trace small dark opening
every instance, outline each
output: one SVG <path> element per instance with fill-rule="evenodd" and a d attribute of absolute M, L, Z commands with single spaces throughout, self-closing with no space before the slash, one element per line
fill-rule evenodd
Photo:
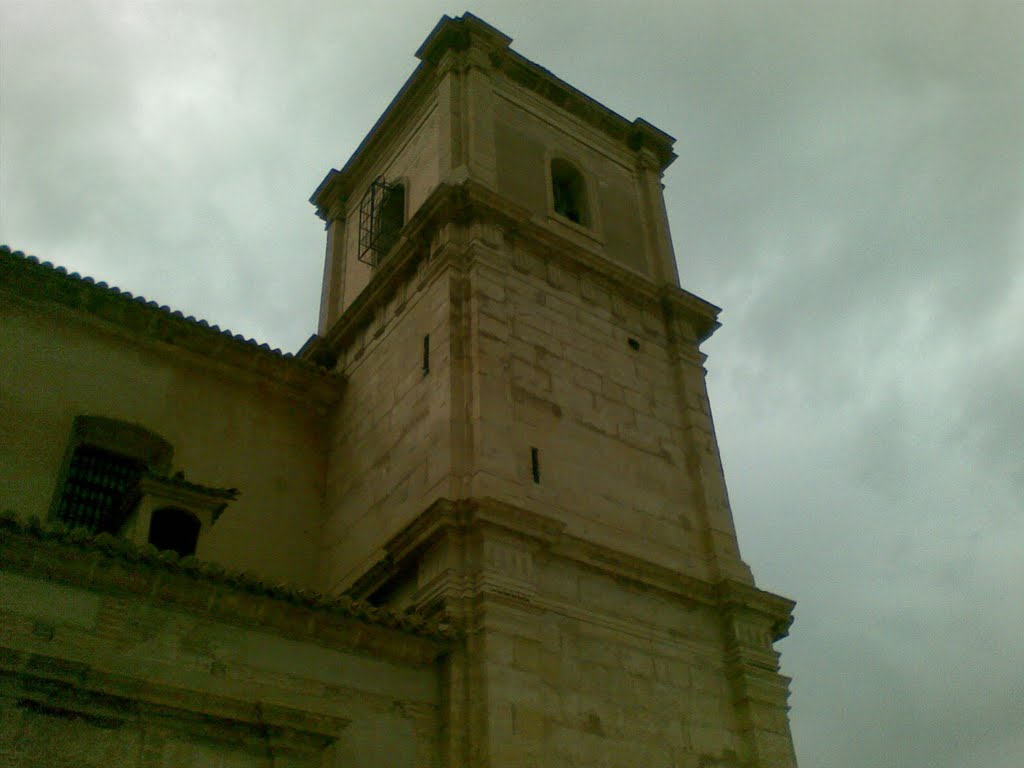
<path fill-rule="evenodd" d="M 637 339 L 633 338 L 629 338 L 628 343 L 629 347 L 634 351 L 639 351 L 640 347 L 640 343 Z"/>
<path fill-rule="evenodd" d="M 428 375 L 429 371 L 430 360 L 429 355 L 430 351 L 429 340 L 429 333 L 423 337 L 422 362 L 422 370 L 424 375 Z"/>
<path fill-rule="evenodd" d="M 155 511 L 151 517 L 148 542 L 161 551 L 168 550 L 175 551 L 181 557 L 189 556 L 195 553 L 201 523 L 192 513 L 176 508 L 164 508 Z"/>
<path fill-rule="evenodd" d="M 531 447 L 531 462 L 533 483 L 540 484 L 539 452 L 536 447 Z"/>
<path fill-rule="evenodd" d="M 587 224 L 587 217 L 585 187 L 583 176 L 572 164 L 565 160 L 557 158 L 551 162 L 551 172 L 553 203 L 555 212 L 578 224 Z"/>
<path fill-rule="evenodd" d="M 400 232 L 404 224 L 405 208 L 405 201 L 404 186 L 400 184 L 395 184 L 389 187 L 383 198 L 381 205 L 379 231 L 377 242 L 377 252 L 382 256 L 387 254 L 397 241 Z"/>

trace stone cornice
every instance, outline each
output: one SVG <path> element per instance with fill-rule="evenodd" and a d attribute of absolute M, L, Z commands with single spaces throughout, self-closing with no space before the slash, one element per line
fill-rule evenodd
<path fill-rule="evenodd" d="M 751 585 L 732 580 L 724 580 L 716 586 L 719 602 L 723 605 L 743 611 L 750 611 L 760 614 L 770 622 L 772 642 L 785 638 L 793 622 L 793 611 L 796 604 L 793 600 L 761 590 Z"/>
<path fill-rule="evenodd" d="M 490 498 L 453 500 L 439 499 L 412 523 L 393 537 L 385 546 L 386 557 L 352 586 L 350 594 L 369 594 L 402 571 L 413 558 L 447 535 L 455 534 L 463 537 L 474 530 L 492 528 L 532 542 L 551 556 L 572 561 L 589 569 L 703 605 L 753 611 L 771 620 L 773 640 L 784 638 L 792 621 L 793 601 L 748 585 L 730 580 L 712 583 L 619 551 L 567 534 L 563 523 L 548 516 L 533 512 Z"/>
<path fill-rule="evenodd" d="M 137 342 L 148 345 L 165 344 L 202 356 L 222 365 L 275 382 L 296 396 L 325 405 L 335 402 L 340 395 L 342 380 L 331 372 L 306 360 L 234 334 L 229 331 L 122 290 L 66 270 L 0 245 L 0 290 L 16 301 L 58 307 L 93 319 Z"/>
<path fill-rule="evenodd" d="M 211 517 L 211 524 L 215 523 L 224 511 L 230 501 L 236 500 L 240 492 L 235 488 L 222 489 L 202 485 L 188 481 L 179 473 L 169 476 L 146 471 L 139 480 L 139 492 L 143 495 L 156 495 L 164 499 L 182 503 L 191 508 L 208 510 Z"/>
<path fill-rule="evenodd" d="M 352 185 L 361 177 L 381 146 L 401 127 L 406 117 L 414 112 L 431 91 L 438 78 L 446 74 L 445 55 L 450 52 L 459 55 L 473 48 L 483 52 L 489 67 L 509 81 L 535 94 L 640 155 L 652 157 L 661 172 L 677 158 L 672 148 L 676 139 L 640 117 L 631 121 L 598 102 L 510 48 L 512 39 L 469 12 L 455 18 L 443 16 L 416 53 L 420 63 L 355 150 L 341 170 L 331 169 L 309 199 L 325 222 L 342 207 L 352 191 Z"/>
<path fill-rule="evenodd" d="M 107 727 L 118 727 L 127 722 L 154 722 L 165 728 L 186 730 L 190 735 L 201 735 L 212 740 L 229 738 L 265 747 L 269 744 L 276 753 L 315 755 L 335 741 L 350 721 L 346 718 L 301 710 L 267 701 L 251 702 L 203 691 L 181 689 L 130 676 L 101 671 L 89 665 L 29 652 L 5 649 L 0 662 L 0 696 L 18 701 L 20 707 L 48 714 L 69 715 Z"/>
<path fill-rule="evenodd" d="M 721 309 L 715 305 L 681 288 L 667 284 L 662 290 L 662 300 L 664 308 L 669 316 L 685 320 L 691 327 L 698 345 L 708 339 L 722 325 L 717 319 Z"/>
<path fill-rule="evenodd" d="M 412 73 L 341 169 L 331 169 L 322 180 L 312 194 L 308 201 L 317 208 L 317 216 L 326 222 L 343 210 L 356 180 L 360 179 L 377 156 L 377 149 L 387 143 L 402 126 L 407 118 L 419 108 L 432 92 L 437 74 L 433 65 L 422 62 Z"/>
<path fill-rule="evenodd" d="M 246 573 L 230 571 L 216 564 L 157 550 L 150 545 L 140 547 L 106 534 L 92 535 L 81 529 L 70 529 L 57 525 L 42 525 L 37 519 L 23 520 L 9 512 L 0 514 L 0 567 L 7 571 L 100 592 L 134 595 L 140 599 L 156 600 L 170 608 L 176 607 L 234 625 L 249 626 L 332 647 L 345 647 L 378 654 L 401 662 L 430 664 L 446 649 L 453 632 L 447 624 L 431 621 L 416 613 L 398 613 L 342 597 L 334 597 L 285 585 L 270 585 Z"/>
<path fill-rule="evenodd" d="M 559 234 L 535 219 L 531 212 L 512 203 L 478 182 L 467 180 L 458 185 L 442 184 L 435 189 L 403 229 L 401 238 L 374 273 L 368 285 L 351 304 L 324 337 L 313 338 L 299 353 L 303 359 L 328 361 L 336 357 L 358 331 L 373 321 L 374 315 L 417 270 L 440 270 L 451 249 L 436 248 L 435 235 L 448 224 L 463 226 L 478 223 L 497 224 L 507 242 L 519 244 L 564 268 L 586 272 L 625 298 L 648 307 L 657 307 L 689 325 L 697 342 L 705 341 L 718 327 L 718 307 L 676 286 L 666 285 L 659 286 L 649 279 L 611 261 L 583 244 Z M 421 262 L 430 258 L 429 267 Z"/>

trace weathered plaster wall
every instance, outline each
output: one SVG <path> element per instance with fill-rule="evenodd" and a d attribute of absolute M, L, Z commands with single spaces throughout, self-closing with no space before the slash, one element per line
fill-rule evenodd
<path fill-rule="evenodd" d="M 309 584 L 314 576 L 314 554 L 319 532 L 324 465 L 320 421 L 313 406 L 288 396 L 271 382 L 163 344 L 136 342 L 114 327 L 57 307 L 22 303 L 5 296 L 0 297 L 0 370 L 0 499 L 4 508 L 47 518 L 76 415 L 96 415 L 136 423 L 162 436 L 174 446 L 173 471 L 184 471 L 188 480 L 210 486 L 239 488 L 241 494 L 214 526 L 201 534 L 199 556 L 280 580 Z"/>

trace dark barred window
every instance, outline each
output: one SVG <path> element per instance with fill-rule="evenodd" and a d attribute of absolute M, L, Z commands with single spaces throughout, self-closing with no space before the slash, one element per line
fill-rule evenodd
<path fill-rule="evenodd" d="M 405 221 L 405 186 L 400 182 L 388 183 L 382 175 L 372 182 L 364 195 L 360 204 L 359 229 L 359 260 L 375 267 L 397 242 Z"/>
<path fill-rule="evenodd" d="M 89 529 L 93 533 L 117 533 L 131 509 L 143 466 L 140 461 L 87 445 L 79 445 L 73 453 L 63 491 L 57 506 L 56 517 L 64 525 Z"/>

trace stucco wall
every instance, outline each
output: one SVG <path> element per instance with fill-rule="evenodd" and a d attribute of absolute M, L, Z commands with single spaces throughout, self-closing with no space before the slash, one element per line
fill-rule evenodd
<path fill-rule="evenodd" d="M 210 486 L 239 488 L 241 494 L 211 529 L 201 533 L 198 555 L 275 579 L 308 584 L 313 580 L 315 546 L 319 531 L 324 462 L 320 429 L 314 407 L 287 396 L 271 382 L 167 345 L 134 341 L 113 326 L 55 306 L 23 303 L 4 295 L 0 297 L 0 389 L 0 507 L 47 518 L 76 415 L 102 416 L 138 424 L 164 438 L 174 446 L 173 471 L 183 471 L 188 480 Z"/>

